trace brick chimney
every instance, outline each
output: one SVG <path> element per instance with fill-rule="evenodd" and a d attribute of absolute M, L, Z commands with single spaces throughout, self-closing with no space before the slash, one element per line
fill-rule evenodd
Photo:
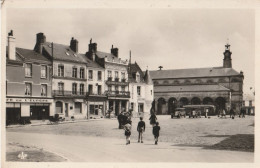
<path fill-rule="evenodd" d="M 70 47 L 73 51 L 77 53 L 78 51 L 78 41 L 75 39 L 74 38 L 73 36 L 70 42 Z"/>
<path fill-rule="evenodd" d="M 41 54 L 42 54 L 43 43 L 47 42 L 46 41 L 46 35 L 45 37 L 44 33 L 39 33 L 37 34 L 36 35 L 36 44 L 34 48 L 35 51 Z"/>
<path fill-rule="evenodd" d="M 8 34 L 8 58 L 11 60 L 16 60 L 16 54 L 15 41 L 15 37 L 13 35 L 13 30 L 11 30 Z"/>
<path fill-rule="evenodd" d="M 118 48 L 113 48 L 113 46 L 112 44 L 111 53 L 112 54 L 117 57 L 118 57 Z"/>
<path fill-rule="evenodd" d="M 93 52 L 91 51 L 96 52 L 97 50 L 97 43 L 92 43 L 92 37 L 90 40 L 89 48 L 89 52 Z"/>

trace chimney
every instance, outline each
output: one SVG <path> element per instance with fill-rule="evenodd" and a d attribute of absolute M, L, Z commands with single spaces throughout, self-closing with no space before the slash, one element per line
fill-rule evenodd
<path fill-rule="evenodd" d="M 78 51 L 78 41 L 75 39 L 74 38 L 73 36 L 70 42 L 70 47 L 73 51 L 77 53 Z"/>
<path fill-rule="evenodd" d="M 42 54 L 43 43 L 47 42 L 46 41 L 46 35 L 45 37 L 44 33 L 40 33 L 36 34 L 36 44 L 34 50 L 39 53 Z"/>
<path fill-rule="evenodd" d="M 13 30 L 11 30 L 8 34 L 8 58 L 11 60 L 16 60 L 16 54 L 15 41 L 15 37 L 13 35 Z"/>
<path fill-rule="evenodd" d="M 97 50 L 97 43 L 92 43 L 92 37 L 90 40 L 89 48 L 89 52 L 93 52 L 92 51 L 96 52 Z"/>
<path fill-rule="evenodd" d="M 112 54 L 117 57 L 118 57 L 118 48 L 113 48 L 113 46 L 112 44 L 111 53 Z"/>

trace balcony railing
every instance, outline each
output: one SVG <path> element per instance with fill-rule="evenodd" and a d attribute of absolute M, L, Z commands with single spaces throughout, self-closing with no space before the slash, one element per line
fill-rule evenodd
<path fill-rule="evenodd" d="M 130 92 L 128 91 L 106 91 L 106 95 L 108 96 L 119 97 L 130 98 Z"/>
<path fill-rule="evenodd" d="M 53 92 L 52 92 L 54 97 L 86 97 L 87 93 L 88 92 L 76 92 L 72 91 L 60 90 L 53 90 Z"/>
<path fill-rule="evenodd" d="M 107 85 L 118 85 L 127 86 L 128 85 L 128 81 L 127 83 L 126 79 L 121 79 L 121 80 L 120 82 L 119 78 L 115 78 L 113 82 L 111 77 L 109 77 L 106 82 Z"/>
<path fill-rule="evenodd" d="M 88 95 L 86 96 L 106 96 L 106 93 L 102 93 L 100 92 L 96 93 L 90 92 L 85 93 Z"/>

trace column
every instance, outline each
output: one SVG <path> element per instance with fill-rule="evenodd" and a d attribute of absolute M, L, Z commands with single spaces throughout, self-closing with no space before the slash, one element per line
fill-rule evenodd
<path fill-rule="evenodd" d="M 113 112 L 115 116 L 115 100 L 113 100 L 113 111 L 112 114 Z"/>
<path fill-rule="evenodd" d="M 119 100 L 119 113 L 121 113 L 121 100 Z"/>

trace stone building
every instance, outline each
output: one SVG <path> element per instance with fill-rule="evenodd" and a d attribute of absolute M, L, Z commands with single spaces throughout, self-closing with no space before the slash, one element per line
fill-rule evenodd
<path fill-rule="evenodd" d="M 135 116 L 139 116 L 136 114 L 140 113 L 139 114 L 143 112 L 149 112 L 146 114 L 150 114 L 150 109 L 151 109 L 154 96 L 153 89 L 153 84 L 148 70 L 144 71 L 146 72 L 144 73 L 136 62 L 133 64 L 129 64 L 129 79 L 130 103 L 130 107 L 133 111 L 133 115 Z"/>
<path fill-rule="evenodd" d="M 223 66 L 219 67 L 202 68 L 184 69 L 165 70 L 149 71 L 154 84 L 155 111 L 159 114 L 168 114 L 175 110 L 175 108 L 190 104 L 196 105 L 201 104 L 211 104 L 216 106 L 216 111 L 211 113 L 217 113 L 221 109 L 225 108 L 228 109 L 232 106 L 238 114 L 238 112 L 242 105 L 243 97 L 243 81 L 244 77 L 242 71 L 238 72 L 232 68 L 232 62 L 231 55 L 230 46 L 228 43 L 225 47 L 224 57 L 223 62 Z"/>
<path fill-rule="evenodd" d="M 51 89 L 51 74 L 52 64 L 50 60 L 45 57 L 41 54 L 29 49 L 19 48 L 15 47 L 15 38 L 12 31 L 8 34 L 8 43 L 6 57 L 6 117 L 7 123 L 14 123 L 19 122 L 20 119 L 35 119 L 37 120 L 48 119 L 50 114 L 52 113 L 53 105 L 53 101 Z"/>
<path fill-rule="evenodd" d="M 123 60 L 119 57 L 118 48 L 114 48 L 112 44 L 111 52 L 110 53 L 98 51 L 97 48 L 97 43 L 92 43 L 92 39 L 91 38 L 89 46 L 89 50 L 87 51 L 86 56 L 90 59 L 96 62 L 105 69 L 104 73 L 105 83 L 105 93 L 107 97 L 106 107 L 106 111 L 110 108 L 116 116 L 117 115 L 121 112 L 123 108 L 128 111 L 129 105 L 129 100 L 130 96 L 128 78 L 128 60 Z"/>

